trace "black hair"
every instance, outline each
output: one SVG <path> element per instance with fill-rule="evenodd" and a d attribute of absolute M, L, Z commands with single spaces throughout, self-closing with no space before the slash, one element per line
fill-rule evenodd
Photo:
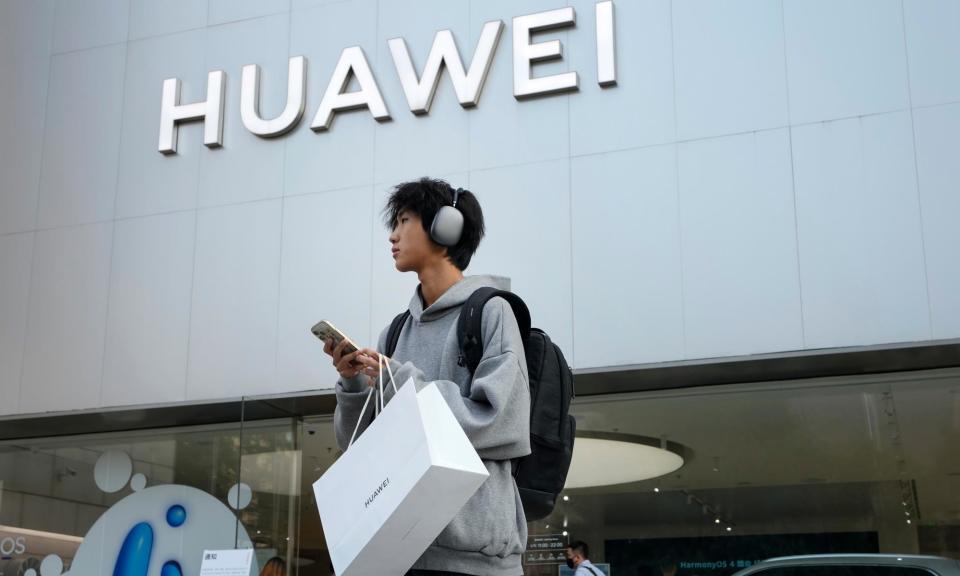
<path fill-rule="evenodd" d="M 389 197 L 383 211 L 384 223 L 388 229 L 393 229 L 401 213 L 405 211 L 413 212 L 419 216 L 423 227 L 428 236 L 434 218 L 441 207 L 452 205 L 455 190 L 447 181 L 424 177 L 418 180 L 406 182 L 397 185 Z M 485 232 L 482 210 L 475 196 L 469 190 L 460 190 L 456 208 L 462 213 L 464 221 L 461 237 L 457 244 L 447 248 L 447 257 L 461 272 L 467 268 Z"/>
<path fill-rule="evenodd" d="M 574 540 L 567 545 L 567 548 L 580 555 L 587 559 L 589 558 L 589 547 L 587 543 L 581 540 Z"/>

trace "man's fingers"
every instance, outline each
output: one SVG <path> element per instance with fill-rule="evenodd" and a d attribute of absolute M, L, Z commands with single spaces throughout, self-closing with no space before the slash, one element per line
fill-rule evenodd
<path fill-rule="evenodd" d="M 344 357 L 336 365 L 337 370 L 343 375 L 348 377 L 352 373 L 356 373 L 357 367 L 352 364 L 349 360 Z"/>
<path fill-rule="evenodd" d="M 375 362 L 377 362 L 377 357 L 382 355 L 376 350 L 371 348 L 363 348 L 358 351 L 362 354 L 370 358 Z M 386 359 L 385 355 L 383 359 Z"/>
<path fill-rule="evenodd" d="M 366 359 L 359 350 L 355 350 L 344 354 L 339 358 L 344 359 L 349 361 L 355 365 L 359 365 L 364 363 Z"/>

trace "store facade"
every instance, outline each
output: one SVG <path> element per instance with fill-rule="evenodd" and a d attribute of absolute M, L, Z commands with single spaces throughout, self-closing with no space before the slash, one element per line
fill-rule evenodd
<path fill-rule="evenodd" d="M 960 9 L 948 0 L 690 2 L 685 0 L 543 1 L 270 0 L 266 2 L 20 1 L 0 2 L 0 126 L 5 134 L 0 167 L 0 574 L 101 574 L 138 559 L 121 554 L 124 542 L 151 542 L 146 571 L 196 572 L 204 549 L 254 548 L 257 569 L 277 555 L 292 574 L 329 574 L 329 561 L 310 485 L 338 456 L 332 430 L 334 372 L 308 328 L 327 317 L 360 342 L 369 343 L 409 299 L 417 280 L 394 271 L 379 213 L 392 185 L 428 174 L 475 191 L 484 208 L 489 232 L 467 273 L 506 274 L 574 366 L 578 396 L 573 407 L 583 438 L 667 448 L 683 465 L 651 479 L 619 452 L 589 461 L 551 518 L 532 523 L 526 574 L 562 574 L 555 547 L 582 538 L 612 574 L 726 574 L 770 556 L 849 551 L 960 555 L 960 274 L 956 265 L 960 136 Z"/>

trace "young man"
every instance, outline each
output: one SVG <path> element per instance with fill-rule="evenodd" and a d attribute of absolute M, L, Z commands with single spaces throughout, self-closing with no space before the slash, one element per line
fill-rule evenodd
<path fill-rule="evenodd" d="M 566 547 L 567 566 L 574 570 L 574 576 L 603 576 L 603 572 L 592 564 L 589 559 L 589 546 L 584 542 L 579 540 L 575 540 Z"/>
<path fill-rule="evenodd" d="M 383 210 L 385 223 L 392 231 L 389 238 L 397 271 L 417 273 L 420 283 L 409 303 L 410 316 L 404 324 L 390 364 L 398 387 L 411 378 L 418 389 L 435 382 L 490 473 L 486 481 L 416 563 L 410 575 L 437 576 L 445 575 L 522 576 L 521 558 L 527 539 L 526 522 L 519 494 L 512 476 L 511 460 L 529 454 L 530 397 L 524 351 L 518 324 L 509 304 L 500 297 L 489 300 L 482 312 L 483 357 L 474 374 L 458 363 L 459 349 L 456 327 L 462 305 L 475 290 L 486 285 L 508 290 L 508 280 L 496 277 L 463 275 L 484 233 L 482 211 L 473 193 L 453 188 L 442 180 L 423 179 L 397 185 Z M 388 327 L 379 336 L 377 351 L 367 348 L 345 355 L 344 344 L 325 347 L 340 375 L 336 388 L 335 430 L 340 448 L 344 448 L 360 418 L 368 387 L 379 377 L 378 350 L 384 350 Z M 454 241 L 432 229 L 438 211 L 451 205 L 463 215 L 462 231 Z M 368 410 L 360 424 L 361 432 L 373 419 L 372 410 Z M 384 381 L 385 402 L 393 396 L 393 389 Z"/>

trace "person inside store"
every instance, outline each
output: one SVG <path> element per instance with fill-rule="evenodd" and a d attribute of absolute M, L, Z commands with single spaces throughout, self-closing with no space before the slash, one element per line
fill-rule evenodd
<path fill-rule="evenodd" d="M 458 362 L 459 348 L 456 327 L 462 305 L 477 288 L 489 286 L 508 291 L 510 281 L 500 277 L 463 275 L 484 236 L 483 214 L 475 194 L 438 179 L 425 178 L 396 185 L 389 197 L 383 212 L 396 271 L 416 274 L 420 281 L 409 302 L 409 317 L 404 321 L 392 358 L 387 358 L 397 387 L 411 379 L 418 390 L 430 383 L 436 384 L 488 471 L 490 476 L 414 565 L 409 576 L 523 576 L 521 559 L 527 542 L 526 520 L 510 462 L 530 453 L 529 427 L 530 403 L 527 367 L 519 325 L 508 301 L 494 296 L 482 309 L 483 357 L 474 374 Z M 362 412 L 368 387 L 377 386 L 380 374 L 379 359 L 386 348 L 387 325 L 379 336 L 377 349 L 363 348 L 350 353 L 346 339 L 335 346 L 329 339 L 324 348 L 339 373 L 336 389 L 335 430 L 340 448 L 345 449 L 357 424 L 361 433 L 373 419 L 372 411 Z M 393 397 L 393 390 L 383 375 L 384 402 Z"/>
<path fill-rule="evenodd" d="M 566 555 L 566 563 L 568 567 L 574 570 L 574 576 L 604 576 L 600 569 L 593 565 L 589 559 L 589 545 L 585 542 L 580 540 L 576 540 L 568 544 L 565 551 Z"/>
<path fill-rule="evenodd" d="M 659 566 L 661 576 L 676 576 L 678 569 L 677 562 L 671 557 L 666 557 L 660 561 Z"/>
<path fill-rule="evenodd" d="M 260 572 L 260 576 L 287 576 L 285 562 L 280 556 L 274 556 L 266 562 Z"/>

